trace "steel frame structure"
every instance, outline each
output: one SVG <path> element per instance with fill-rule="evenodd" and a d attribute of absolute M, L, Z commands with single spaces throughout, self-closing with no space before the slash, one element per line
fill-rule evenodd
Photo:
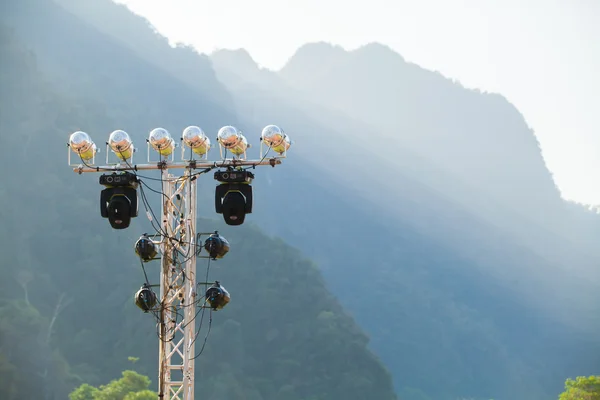
<path fill-rule="evenodd" d="M 162 204 L 162 225 L 160 297 L 159 364 L 159 399 L 165 398 L 172 400 L 194 399 L 194 351 L 196 296 L 196 181 L 193 177 L 190 167 L 181 178 L 169 174 L 167 169 L 162 170 L 163 199 Z M 185 261 L 181 263 L 176 261 L 176 257 L 183 257 Z M 180 317 L 178 309 L 183 311 L 183 318 Z M 175 201 L 178 196 L 182 201 Z"/>
<path fill-rule="evenodd" d="M 236 158 L 217 161 L 197 160 L 190 160 L 183 162 L 160 161 L 156 163 L 141 164 L 119 163 L 112 165 L 96 166 L 72 165 L 69 157 L 69 164 L 76 173 L 112 172 L 148 170 L 161 170 L 163 193 L 161 219 L 161 238 L 160 245 L 161 253 L 159 352 L 159 368 L 158 397 L 162 400 L 194 400 L 195 312 L 197 306 L 196 249 L 201 244 L 196 243 L 197 196 L 196 177 L 194 170 L 198 169 L 269 165 L 273 167 L 282 163 L 284 156 L 249 160 Z M 171 175 L 168 169 L 186 169 L 182 176 Z M 177 252 L 184 260 L 183 267 L 176 262 L 174 256 Z M 182 199 L 181 206 L 174 199 L 179 195 Z M 183 319 L 178 311 L 183 309 Z"/>

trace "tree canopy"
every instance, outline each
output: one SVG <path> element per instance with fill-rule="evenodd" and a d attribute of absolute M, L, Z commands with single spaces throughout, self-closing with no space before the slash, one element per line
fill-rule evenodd
<path fill-rule="evenodd" d="M 559 400 L 600 400 L 600 376 L 581 376 L 574 379 L 568 378 L 565 383 L 565 391 L 560 394 Z"/>
<path fill-rule="evenodd" d="M 102 385 L 96 388 L 88 384 L 83 384 L 69 394 L 69 400 L 155 400 L 157 397 L 157 393 L 149 390 L 150 382 L 149 378 L 131 370 L 122 371 L 122 377 L 118 379 L 113 380 L 106 385 Z"/>

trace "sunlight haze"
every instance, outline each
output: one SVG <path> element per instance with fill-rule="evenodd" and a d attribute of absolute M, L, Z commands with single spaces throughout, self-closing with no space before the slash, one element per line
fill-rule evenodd
<path fill-rule="evenodd" d="M 246 49 L 260 66 L 274 70 L 280 69 L 299 47 L 308 42 L 326 41 L 352 50 L 370 42 L 378 42 L 390 46 L 407 60 L 461 82 L 464 86 L 502 94 L 520 110 L 540 141 L 546 162 L 565 198 L 587 204 L 600 204 L 600 118 L 598 114 L 600 83 L 597 72 L 600 68 L 600 28 L 594 22 L 600 18 L 600 3 L 592 0 L 556 1 L 477 0 L 363 1 L 350 2 L 313 0 L 296 1 L 256 0 L 252 2 L 237 0 L 213 1 L 117 0 L 146 18 L 173 43 L 191 44 L 200 52 L 209 54 L 216 49 Z"/>
<path fill-rule="evenodd" d="M 343 2 L 336 0 L 17 0 L 0 4 L 0 135 L 4 149 L 0 169 L 5 171 L 0 189 L 0 400 L 157 400 L 223 399 L 228 400 L 503 400 L 600 399 L 600 101 L 600 0 L 362 0 Z"/>

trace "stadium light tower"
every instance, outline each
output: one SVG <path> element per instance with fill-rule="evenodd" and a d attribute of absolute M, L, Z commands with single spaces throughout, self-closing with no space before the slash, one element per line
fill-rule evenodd
<path fill-rule="evenodd" d="M 197 306 L 220 311 L 230 300 L 230 295 L 218 281 L 199 296 L 197 291 L 196 262 L 202 248 L 206 250 L 209 259 L 220 260 L 229 250 L 229 243 L 217 233 L 211 234 L 204 244 L 199 243 L 200 235 L 196 229 L 197 211 L 197 177 L 216 168 L 214 177 L 219 183 L 215 190 L 215 211 L 222 214 L 227 225 L 241 225 L 244 221 L 245 215 L 252 212 L 252 188 L 250 184 L 255 175 L 247 169 L 259 166 L 281 164 L 292 142 L 282 129 L 275 125 L 267 125 L 261 133 L 260 159 L 247 160 L 246 151 L 251 147 L 243 133 L 234 126 L 224 126 L 218 132 L 216 140 L 219 146 L 220 161 L 208 161 L 211 142 L 200 126 L 190 126 L 183 130 L 179 145 L 165 128 L 152 129 L 147 140 L 147 164 L 133 164 L 133 157 L 136 150 L 129 135 L 121 130 L 112 131 L 106 144 L 106 165 L 95 165 L 98 149 L 88 134 L 80 130 L 70 135 L 69 142 L 68 163 L 77 174 L 101 172 L 100 182 L 105 188 L 101 194 L 101 216 L 108 219 L 113 229 L 124 229 L 129 227 L 131 219 L 138 216 L 138 190 L 142 191 L 144 182 L 137 172 L 147 170 L 161 170 L 162 206 L 159 229 L 156 234 L 161 240 L 156 240 L 144 233 L 135 244 L 135 251 L 143 263 L 152 262 L 160 252 L 160 294 L 156 297 L 148 280 L 135 295 L 135 304 L 146 312 L 154 312 L 159 322 L 159 372 L 158 391 L 160 399 L 194 400 L 195 318 Z M 175 149 L 178 145 L 182 148 L 180 161 L 175 161 Z M 151 149 L 157 153 L 158 161 L 150 162 Z M 176 176 L 168 171 L 182 169 L 183 173 Z M 80 161 L 72 163 L 71 150 Z M 267 159 L 269 149 L 276 154 Z M 114 155 L 114 163 L 109 161 L 110 152 Z"/>

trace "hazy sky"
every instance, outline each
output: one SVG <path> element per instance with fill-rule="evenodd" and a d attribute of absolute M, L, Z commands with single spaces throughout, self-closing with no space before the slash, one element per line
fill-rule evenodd
<path fill-rule="evenodd" d="M 370 42 L 380 42 L 393 48 L 407 60 L 460 81 L 463 85 L 501 93 L 520 109 L 541 143 L 546 162 L 565 198 L 587 203 L 600 204 L 600 25 L 600 0 L 301 0 L 117 0 L 148 19 L 160 32 L 172 41 L 191 44 L 205 54 L 219 48 L 245 48 L 261 66 L 275 70 L 280 69 L 299 47 L 307 42 L 327 41 L 351 50 Z"/>

